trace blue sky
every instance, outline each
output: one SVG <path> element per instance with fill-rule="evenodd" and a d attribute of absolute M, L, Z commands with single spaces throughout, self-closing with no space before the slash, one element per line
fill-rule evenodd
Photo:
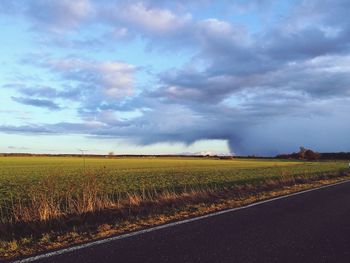
<path fill-rule="evenodd" d="M 82 147 L 92 153 L 104 154 L 108 152 L 139 154 L 199 153 L 272 155 L 297 150 L 301 145 L 320 151 L 350 151 L 350 124 L 348 115 L 350 111 L 350 48 L 350 19 L 346 13 L 350 8 L 350 2 L 343 0 L 291 0 L 287 1 L 259 0 L 214 1 L 208 0 L 186 1 L 78 0 L 74 1 L 12 0 L 0 2 L 0 64 L 0 152 L 77 153 Z"/>

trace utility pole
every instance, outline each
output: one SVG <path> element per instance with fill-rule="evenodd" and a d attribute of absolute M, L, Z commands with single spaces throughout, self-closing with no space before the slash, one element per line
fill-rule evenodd
<path fill-rule="evenodd" d="M 84 175 L 86 172 L 86 163 L 85 156 L 85 152 L 88 152 L 86 151 L 88 150 L 78 149 L 82 154 L 84 166 Z"/>

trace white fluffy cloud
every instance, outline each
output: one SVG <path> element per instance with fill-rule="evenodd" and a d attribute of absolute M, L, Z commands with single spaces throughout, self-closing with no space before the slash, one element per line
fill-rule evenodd
<path fill-rule="evenodd" d="M 170 34 L 176 31 L 183 30 L 186 25 L 191 21 L 191 15 L 187 14 L 188 15 L 179 16 L 167 9 L 164 9 L 152 7 L 148 7 L 142 2 L 139 2 L 120 6 L 118 4 L 110 13 L 112 21 L 119 22 L 133 27 L 140 32 L 144 32 L 146 31 L 151 34 L 162 35 Z"/>
<path fill-rule="evenodd" d="M 134 82 L 134 74 L 136 70 L 135 66 L 123 62 L 113 61 L 102 61 L 104 62 L 86 60 L 71 58 L 67 58 L 65 59 L 49 59 L 42 62 L 42 65 L 50 67 L 52 71 L 60 73 L 67 79 L 79 82 L 82 88 L 88 88 L 91 93 L 91 88 L 97 92 L 108 97 L 117 99 L 126 96 L 131 96 L 133 92 Z"/>

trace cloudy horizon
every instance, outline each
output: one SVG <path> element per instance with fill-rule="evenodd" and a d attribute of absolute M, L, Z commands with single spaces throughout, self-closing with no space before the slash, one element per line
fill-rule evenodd
<path fill-rule="evenodd" d="M 302 145 L 320 152 L 350 151 L 350 121 L 350 19 L 348 15 L 350 2 L 345 0 L 284 0 L 219 1 L 203 0 L 191 1 L 123 0 L 103 1 L 91 0 L 62 1 L 38 0 L 10 0 L 0 2 L 1 49 L 0 90 L 0 152 L 74 153 L 83 148 L 94 154 L 113 151 L 117 154 L 170 154 L 207 152 L 215 154 L 270 155 L 295 151 Z"/>

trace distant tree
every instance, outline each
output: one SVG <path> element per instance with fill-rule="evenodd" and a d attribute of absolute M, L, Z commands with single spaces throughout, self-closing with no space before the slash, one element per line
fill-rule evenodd
<path fill-rule="evenodd" d="M 301 146 L 299 148 L 299 152 L 304 152 L 304 154 L 307 150 L 305 147 Z"/>
<path fill-rule="evenodd" d="M 321 155 L 320 154 L 309 149 L 307 150 L 306 150 L 304 154 L 304 158 L 307 160 L 316 160 L 320 159 Z"/>
<path fill-rule="evenodd" d="M 305 159 L 305 154 L 307 150 L 305 147 L 301 146 L 298 148 L 300 149 L 298 153 L 297 154 L 297 158 L 300 159 Z"/>
<path fill-rule="evenodd" d="M 108 154 L 109 157 L 113 157 L 114 156 L 114 152 L 112 151 L 111 150 Z"/>
<path fill-rule="evenodd" d="M 292 158 L 291 154 L 280 154 L 275 156 L 277 157 L 275 158 L 284 159 L 291 159 Z"/>
<path fill-rule="evenodd" d="M 305 148 L 306 147 L 301 146 L 299 152 L 294 152 L 290 154 L 283 154 L 275 156 L 278 158 L 287 159 L 292 159 L 309 160 L 316 160 L 321 159 L 322 155 L 319 153 L 313 151 L 313 150 Z"/>

